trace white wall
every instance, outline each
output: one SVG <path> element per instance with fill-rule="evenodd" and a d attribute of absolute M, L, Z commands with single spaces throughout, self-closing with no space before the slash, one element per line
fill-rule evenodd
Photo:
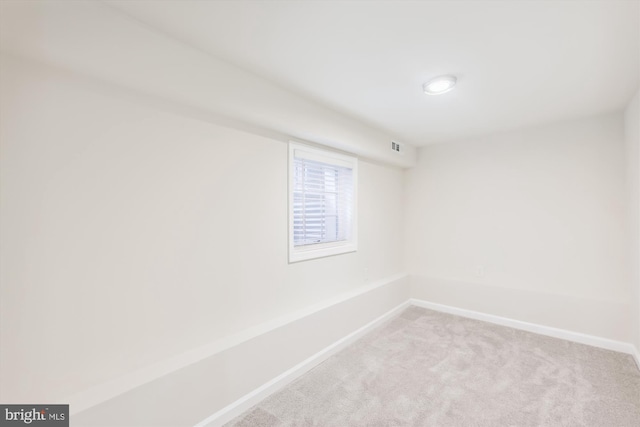
<path fill-rule="evenodd" d="M 2 2 L 0 49 L 0 89 L 0 397 L 1 402 L 72 402 L 72 412 L 96 404 L 121 391 L 119 396 L 84 413 L 85 420 L 111 422 L 107 414 L 153 417 L 153 407 L 168 407 L 178 394 L 191 397 L 190 391 L 212 399 L 184 399 L 190 411 L 161 416 L 175 425 L 199 420 L 410 296 L 398 273 L 411 269 L 414 297 L 625 341 L 640 340 L 640 295 L 631 303 L 623 148 L 623 117 L 616 115 L 421 149 L 419 167 L 407 172 L 366 161 L 360 162 L 359 252 L 291 265 L 287 264 L 286 161 L 289 136 L 352 150 L 371 159 L 403 166 L 412 166 L 415 151 L 408 145 L 405 157 L 389 157 L 388 136 L 151 30 L 97 2 L 7 2 Z M 637 150 L 637 95 L 626 115 L 627 145 Z M 270 342 L 285 343 L 295 336 L 289 357 L 283 357 Z M 283 326 L 268 330 L 263 341 L 240 340 L 275 323 Z M 266 359 L 265 364 L 245 369 L 256 353 Z M 146 411 L 135 411 L 141 401 L 149 405 Z M 229 371 L 245 374 L 232 381 Z M 300 319 L 288 325 L 277 319 Z M 319 304 L 333 309 L 314 311 Z M 39 60 L 61 67 L 51 69 Z"/>
<path fill-rule="evenodd" d="M 630 254 L 631 280 L 635 291 L 634 296 L 635 303 L 634 308 L 634 342 L 637 350 L 640 351 L 640 110 L 639 106 L 640 90 L 631 101 L 626 109 L 624 117 L 625 133 L 625 142 L 627 165 L 627 174 L 629 195 L 630 243 Z"/>
<path fill-rule="evenodd" d="M 623 123 L 621 113 L 567 123 L 508 133 L 449 144 L 428 146 L 420 149 L 418 166 L 407 172 L 406 205 L 407 212 L 406 247 L 408 270 L 412 275 L 412 296 L 426 300 L 627 342 L 631 342 L 631 289 L 628 274 L 627 229 Z"/>
<path fill-rule="evenodd" d="M 359 183 L 359 252 L 289 265 L 287 259 L 287 141 L 229 128 L 147 98 L 59 70 L 2 54 L 0 61 L 1 220 L 0 359 L 0 402 L 65 402 L 71 396 L 200 347 L 223 340 L 257 325 L 334 298 L 402 271 L 403 171 L 361 161 Z M 389 308 L 380 306 L 378 312 L 359 317 L 357 328 Z"/>
<path fill-rule="evenodd" d="M 302 97 L 269 81 L 143 24 L 102 2 L 69 0 L 39 1 L 3 0 L 0 4 L 0 51 L 37 60 L 97 78 L 179 105 L 217 114 L 250 126 L 324 144 L 381 162 L 402 167 L 412 166 L 415 162 L 415 148 L 406 143 L 402 156 L 391 150 L 391 141 L 397 137 Z"/>

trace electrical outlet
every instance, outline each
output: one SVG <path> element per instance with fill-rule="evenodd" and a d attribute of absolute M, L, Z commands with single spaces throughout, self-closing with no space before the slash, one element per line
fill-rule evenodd
<path fill-rule="evenodd" d="M 475 273 L 476 277 L 481 278 L 483 278 L 485 275 L 486 274 L 485 267 L 484 265 L 477 265 L 476 267 L 476 271 Z"/>

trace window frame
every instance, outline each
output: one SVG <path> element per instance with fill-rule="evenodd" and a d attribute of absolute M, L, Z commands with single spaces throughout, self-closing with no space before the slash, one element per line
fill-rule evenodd
<path fill-rule="evenodd" d="M 290 141 L 289 146 L 288 179 L 288 212 L 289 220 L 288 229 L 289 263 L 293 263 L 336 255 L 357 252 L 357 234 L 358 181 L 358 158 L 328 150 Z M 294 243 L 294 180 L 295 154 L 296 150 L 308 153 L 315 158 L 324 163 L 333 164 L 337 166 L 342 166 L 346 163 L 351 167 L 353 187 L 352 198 L 352 207 L 350 238 L 347 240 L 313 244 L 296 247 Z"/>

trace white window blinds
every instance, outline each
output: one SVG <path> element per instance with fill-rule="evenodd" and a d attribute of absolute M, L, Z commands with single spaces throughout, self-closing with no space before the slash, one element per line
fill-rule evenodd
<path fill-rule="evenodd" d="M 325 243 L 347 241 L 351 239 L 353 219 L 354 187 L 353 165 L 348 162 L 316 155 L 307 151 L 294 150 L 293 176 L 293 243 L 295 247 Z"/>

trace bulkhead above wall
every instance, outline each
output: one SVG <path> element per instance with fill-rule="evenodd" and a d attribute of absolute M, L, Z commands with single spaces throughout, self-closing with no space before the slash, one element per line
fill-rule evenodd
<path fill-rule="evenodd" d="M 403 168 L 413 167 L 416 160 L 416 149 L 412 145 L 397 140 L 394 136 L 282 88 L 265 79 L 219 59 L 139 22 L 119 11 L 100 2 L 35 2 L 3 1 L 0 7 L 0 48 L 3 52 L 59 67 L 143 94 L 166 105 L 180 106 L 185 111 L 197 111 L 201 117 L 232 121 L 250 131 L 254 130 L 275 133 L 285 142 L 292 138 L 328 146 L 378 162 Z M 392 145 L 401 142 L 402 151 L 394 150 Z"/>

